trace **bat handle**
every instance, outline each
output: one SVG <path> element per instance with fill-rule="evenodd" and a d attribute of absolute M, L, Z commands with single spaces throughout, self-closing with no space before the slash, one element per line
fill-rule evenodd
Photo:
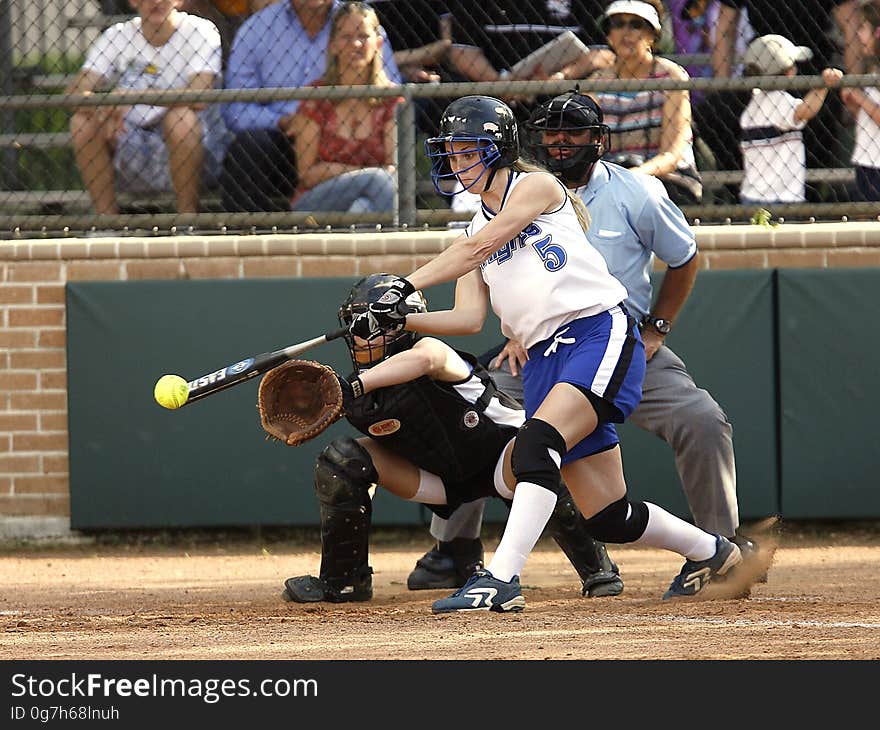
<path fill-rule="evenodd" d="M 326 333 L 318 337 L 308 341 L 287 347 L 269 355 L 279 358 L 273 365 L 280 364 L 286 360 L 292 359 L 304 352 L 328 341 L 340 338 L 348 332 L 348 328 L 342 328 L 335 331 Z"/>
<path fill-rule="evenodd" d="M 339 329 L 325 334 L 326 341 L 329 341 L 343 337 L 349 332 L 349 327 L 343 327 Z"/>

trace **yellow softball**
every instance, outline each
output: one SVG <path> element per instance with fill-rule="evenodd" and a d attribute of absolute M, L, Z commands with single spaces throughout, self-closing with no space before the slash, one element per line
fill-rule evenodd
<path fill-rule="evenodd" d="M 184 405 L 188 399 L 189 390 L 187 382 L 181 376 L 170 374 L 165 374 L 156 383 L 154 389 L 154 397 L 157 403 L 167 409 L 177 409 Z"/>

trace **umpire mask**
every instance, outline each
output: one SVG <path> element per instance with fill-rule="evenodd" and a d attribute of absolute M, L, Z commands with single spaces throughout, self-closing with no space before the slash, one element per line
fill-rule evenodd
<path fill-rule="evenodd" d="M 543 165 L 566 184 L 574 186 L 584 184 L 587 180 L 593 165 L 609 150 L 610 128 L 604 124 L 602 111 L 593 99 L 581 94 L 576 90 L 554 97 L 534 110 L 525 126 L 528 144 L 538 162 Z"/>

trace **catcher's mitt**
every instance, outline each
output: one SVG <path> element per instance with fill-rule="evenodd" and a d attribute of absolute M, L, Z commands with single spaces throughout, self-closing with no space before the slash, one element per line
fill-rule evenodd
<path fill-rule="evenodd" d="M 336 373 L 332 368 L 314 361 L 294 360 L 283 364 L 267 372 L 263 377 L 259 386 L 258 405 L 262 426 L 269 436 L 294 446 L 314 438 L 339 419 L 342 414 L 343 395 Z"/>

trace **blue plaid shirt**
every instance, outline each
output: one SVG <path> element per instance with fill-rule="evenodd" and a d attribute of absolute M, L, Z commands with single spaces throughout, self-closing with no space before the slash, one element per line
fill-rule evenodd
<path fill-rule="evenodd" d="M 323 76 L 326 66 L 326 50 L 329 38 L 332 14 L 342 3 L 334 2 L 325 25 L 313 39 L 309 37 L 289 0 L 280 0 L 248 18 L 236 34 L 228 61 L 224 87 L 228 89 L 283 88 L 306 86 Z M 275 129 L 283 116 L 295 112 L 300 100 L 264 102 L 233 102 L 224 105 L 223 115 L 228 128 L 236 133 L 249 129 Z M 393 51 L 383 29 L 380 33 L 385 40 L 382 49 L 386 72 L 391 82 L 400 83 L 401 77 L 393 56 Z"/>

